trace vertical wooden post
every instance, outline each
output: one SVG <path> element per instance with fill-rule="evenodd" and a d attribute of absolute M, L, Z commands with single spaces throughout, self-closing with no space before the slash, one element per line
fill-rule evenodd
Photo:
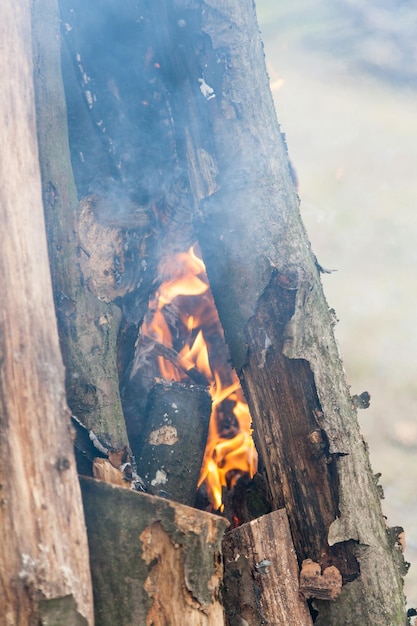
<path fill-rule="evenodd" d="M 36 132 L 31 37 L 31 1 L 17 0 L 0 6 L 0 39 L 2 43 L 2 73 L 3 87 L 0 91 L 0 142 L 3 148 L 3 157 L 0 161 L 0 222 L 2 226 L 0 261 L 1 302 L 0 308 L 0 619 L 3 624 L 24 626 L 47 623 L 50 615 L 60 610 L 67 624 L 93 624 L 92 596 L 87 542 L 79 487 L 73 454 L 69 412 L 65 401 L 64 372 L 59 347 L 52 294 L 43 213 Z"/>
<path fill-rule="evenodd" d="M 123 448 L 128 442 L 119 393 L 119 383 L 116 362 L 116 343 L 121 317 L 121 309 L 104 298 L 100 300 L 83 282 L 79 261 L 79 244 L 75 234 L 76 212 L 78 202 L 73 175 L 68 140 L 67 112 L 61 70 L 61 45 L 60 22 L 57 0 L 33 0 L 33 43 L 38 142 L 46 227 L 55 305 L 61 346 L 66 372 L 67 400 L 72 412 L 103 441 L 115 448 Z M 97 232 L 97 238 L 109 233 Z"/>

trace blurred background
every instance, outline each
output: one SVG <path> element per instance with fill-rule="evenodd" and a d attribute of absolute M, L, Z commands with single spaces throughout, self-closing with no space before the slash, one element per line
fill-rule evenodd
<path fill-rule="evenodd" d="M 336 332 L 352 395 L 367 391 L 371 394 L 371 408 L 358 412 L 362 431 L 369 445 L 373 472 L 382 472 L 381 483 L 386 494 L 381 506 L 390 526 L 399 525 L 405 528 L 407 544 L 405 558 L 412 563 L 406 581 L 407 606 L 417 606 L 417 214 L 417 3 L 411 0 L 293 0 L 255 0 L 265 47 L 266 60 L 279 122 L 286 136 L 291 159 L 298 176 L 302 216 L 319 263 L 327 269 L 338 270 L 322 278 L 329 306 L 335 308 L 339 321 Z"/>

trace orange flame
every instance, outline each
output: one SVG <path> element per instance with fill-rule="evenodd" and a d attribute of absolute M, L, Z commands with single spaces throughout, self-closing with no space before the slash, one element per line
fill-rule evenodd
<path fill-rule="evenodd" d="M 187 252 L 178 253 L 160 264 L 159 272 L 162 282 L 149 305 L 149 310 L 141 329 L 142 336 L 147 336 L 169 348 L 175 347 L 185 371 L 194 368 L 204 376 L 207 381 L 212 399 L 212 410 L 207 443 L 198 486 L 205 482 L 209 499 L 214 510 L 222 510 L 222 490 L 226 487 L 232 488 L 241 474 L 248 474 L 252 477 L 257 469 L 257 454 L 252 437 L 251 418 L 237 375 L 227 362 L 226 351 L 220 360 L 213 347 L 221 336 L 224 345 L 223 333 L 207 278 L 204 264 L 196 251 L 196 246 L 192 246 Z M 167 380 L 182 381 L 187 375 L 162 356 L 158 356 L 158 364 L 161 376 Z M 176 318 L 175 330 L 177 336 L 173 336 L 169 321 L 172 317 Z"/>

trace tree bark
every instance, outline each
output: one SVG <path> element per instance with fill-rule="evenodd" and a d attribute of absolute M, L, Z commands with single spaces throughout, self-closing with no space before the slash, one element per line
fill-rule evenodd
<path fill-rule="evenodd" d="M 31 2 L 24 0 L 2 4 L 0 10 L 0 35 L 2 43 L 2 68 L 3 88 L 0 95 L 0 138 L 6 154 L 0 165 L 0 219 L 2 226 L 2 247 L 0 255 L 0 280 L 2 287 L 0 318 L 0 532 L 0 615 L 3 624 L 35 625 L 49 623 L 52 613 L 64 615 L 67 624 L 93 624 L 92 596 L 87 543 L 79 486 L 76 472 L 68 410 L 65 399 L 64 376 L 54 312 L 42 203 L 36 126 L 31 39 Z"/>
<path fill-rule="evenodd" d="M 72 412 L 109 447 L 121 448 L 129 444 L 120 399 L 117 366 L 117 338 L 122 315 L 120 309 L 99 292 L 100 300 L 95 293 L 89 290 L 88 283 L 83 281 L 80 268 L 80 241 L 74 229 L 79 221 L 78 201 L 72 171 L 68 140 L 67 112 L 62 81 L 60 24 L 57 2 L 53 0 L 36 0 L 34 4 L 33 19 L 37 124 L 43 195 L 54 296 L 62 352 L 66 370 L 67 399 Z M 117 235 L 116 229 L 102 227 L 95 235 L 103 248 L 106 236 L 113 242 Z M 104 272 L 109 272 L 103 262 L 100 267 L 102 281 Z M 113 281 L 110 275 L 107 282 Z"/>
<path fill-rule="evenodd" d="M 167 10 L 167 23 L 173 25 L 160 44 L 165 51 L 166 74 L 172 78 L 173 114 L 182 133 L 182 145 L 202 224 L 198 237 L 233 363 L 239 373 L 253 417 L 257 447 L 264 462 L 275 508 L 286 505 L 299 562 L 309 557 L 324 567 L 335 563 L 343 574 L 345 587 L 336 602 L 316 602 L 319 612 L 317 625 L 404 624 L 406 620 L 401 575 L 401 555 L 390 547 L 375 482 L 370 468 L 367 450 L 362 440 L 333 335 L 333 316 L 323 296 L 317 261 L 311 251 L 299 213 L 298 198 L 291 178 L 286 148 L 276 120 L 253 3 L 211 0 L 193 5 L 177 0 Z M 180 20 L 184 25 L 180 46 L 175 43 Z"/>
<path fill-rule="evenodd" d="M 221 542 L 227 522 L 220 517 L 154 496 L 136 493 L 83 477 L 81 483 L 88 531 L 95 602 L 96 626 L 132 626 L 142 624 L 151 624 L 158 626 L 220 626 L 224 623 L 224 614 L 219 598 L 219 588 L 222 578 Z"/>

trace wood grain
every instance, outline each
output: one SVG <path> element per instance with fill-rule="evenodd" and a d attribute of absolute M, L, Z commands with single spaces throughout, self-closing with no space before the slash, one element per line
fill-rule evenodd
<path fill-rule="evenodd" d="M 306 602 L 299 597 L 299 571 L 286 513 L 284 509 L 280 509 L 237 528 L 226 534 L 223 544 L 225 567 L 225 607 L 230 626 L 241 624 L 243 619 L 252 626 L 260 626 L 264 624 L 273 624 L 277 626 L 312 626 L 313 623 Z"/>
<path fill-rule="evenodd" d="M 2 624 L 23 626 L 40 623 L 41 615 L 46 615 L 48 602 L 72 595 L 65 611 L 81 624 L 93 624 L 92 599 L 87 542 L 80 493 L 72 447 L 72 436 L 64 387 L 64 371 L 59 347 L 49 269 L 43 212 L 36 131 L 31 39 L 31 2 L 23 0 L 2 4 L 0 8 L 0 36 L 2 43 L 2 80 L 9 86 L 0 91 L 0 141 L 5 153 L 0 161 L 0 221 L 2 228 L 0 259 L 0 283 L 2 287 L 0 313 L 0 533 L 0 620 Z M 43 609 L 37 604 L 42 597 Z"/>

